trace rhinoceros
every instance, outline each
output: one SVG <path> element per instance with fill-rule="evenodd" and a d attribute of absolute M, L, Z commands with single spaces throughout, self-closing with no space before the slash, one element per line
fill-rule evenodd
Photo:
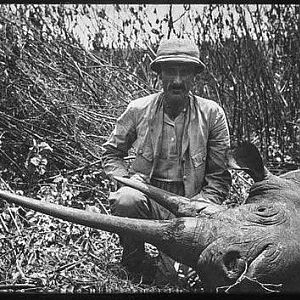
<path fill-rule="evenodd" d="M 235 160 L 229 158 L 228 162 L 231 167 L 242 169 L 251 175 L 254 181 L 245 204 L 232 208 L 228 208 L 224 205 L 205 204 L 202 209 L 195 209 L 188 198 L 178 196 L 144 183 L 124 178 L 115 178 L 122 183 L 142 191 L 175 214 L 176 218 L 169 220 L 145 220 L 126 218 L 95 213 L 44 202 L 6 192 L 0 190 L 0 197 L 6 200 L 37 211 L 72 222 L 99 229 L 120 234 L 130 234 L 156 246 L 160 250 L 177 261 L 191 267 L 198 273 L 202 280 L 203 286 L 206 291 L 217 291 L 225 287 L 227 291 L 234 287 L 239 287 L 235 291 L 248 291 L 249 287 L 258 290 L 257 286 L 266 291 L 280 290 L 290 292 L 300 292 L 300 170 L 287 173 L 279 177 L 272 174 L 264 167 L 261 157 L 256 147 L 249 143 L 244 143 L 235 153 Z"/>

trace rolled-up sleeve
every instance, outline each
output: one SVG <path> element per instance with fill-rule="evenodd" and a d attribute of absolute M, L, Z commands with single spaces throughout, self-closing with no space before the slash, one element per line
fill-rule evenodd
<path fill-rule="evenodd" d="M 127 166 L 123 158 L 128 155 L 128 151 L 131 147 L 136 138 L 136 132 L 134 110 L 130 103 L 123 114 L 118 118 L 115 126 L 107 142 L 103 144 L 104 152 L 102 157 L 103 159 L 103 165 L 105 173 L 109 176 L 128 176 Z"/>
<path fill-rule="evenodd" d="M 205 182 L 199 196 L 207 200 L 221 205 L 228 195 L 231 183 L 231 175 L 227 168 L 226 163 L 225 157 L 226 153 L 226 149 L 230 146 L 230 138 L 228 126 L 225 114 L 222 108 L 218 106 L 218 108 L 214 113 L 211 123 L 207 147 L 206 173 L 205 178 Z"/>

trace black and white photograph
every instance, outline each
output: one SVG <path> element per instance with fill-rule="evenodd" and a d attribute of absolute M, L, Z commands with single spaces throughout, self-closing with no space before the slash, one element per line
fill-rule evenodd
<path fill-rule="evenodd" d="M 0 3 L 0 296 L 23 295 L 133 295 L 183 295 L 192 296 L 236 294 L 300 294 L 300 4 L 270 3 L 218 3 L 212 4 L 98 3 Z"/>

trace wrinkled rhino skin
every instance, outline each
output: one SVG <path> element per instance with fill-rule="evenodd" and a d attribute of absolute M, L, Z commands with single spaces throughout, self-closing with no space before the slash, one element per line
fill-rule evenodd
<path fill-rule="evenodd" d="M 300 290 L 299 284 L 300 276 L 300 212 L 299 208 L 300 192 L 300 186 L 298 182 L 270 175 L 266 179 L 253 184 L 249 196 L 245 205 L 219 212 L 211 216 L 213 223 L 211 230 L 214 234 L 215 238 L 201 254 L 197 266 L 198 271 L 209 285 L 220 286 L 234 283 L 243 274 L 250 278 L 254 278 L 263 283 L 283 284 L 283 290 L 292 292 Z"/>

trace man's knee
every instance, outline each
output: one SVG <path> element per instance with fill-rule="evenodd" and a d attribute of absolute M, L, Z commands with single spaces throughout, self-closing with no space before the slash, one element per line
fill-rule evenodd
<path fill-rule="evenodd" d="M 147 197 L 141 192 L 129 187 L 122 187 L 115 192 L 111 192 L 108 199 L 109 199 L 112 214 L 119 216 L 135 218 L 149 218 L 149 212 L 150 214 Z"/>

